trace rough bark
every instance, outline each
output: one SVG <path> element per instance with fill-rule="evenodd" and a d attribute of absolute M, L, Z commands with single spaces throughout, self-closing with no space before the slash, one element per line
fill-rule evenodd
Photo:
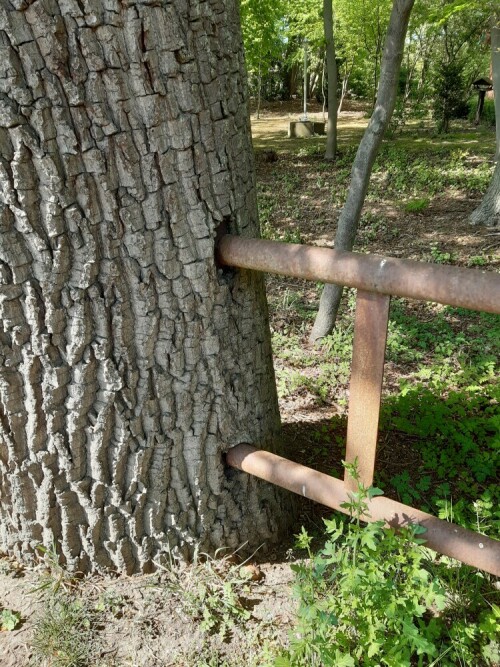
<path fill-rule="evenodd" d="M 277 539 L 285 514 L 282 495 L 273 487 L 225 470 L 222 453 L 239 442 L 271 445 L 279 427 L 264 290 L 261 278 L 250 273 L 219 272 L 213 263 L 216 226 L 225 221 L 233 232 L 254 236 L 258 229 L 243 55 L 236 2 L 215 0 L 161 3 L 145 0 L 2 0 L 0 16 L 0 549 L 27 559 L 38 544 L 55 545 L 68 569 L 146 571 L 168 549 L 188 557 L 195 547 L 207 551 Z"/>
<path fill-rule="evenodd" d="M 479 206 L 472 213 L 469 220 L 472 225 L 483 225 L 489 227 L 500 227 L 500 157 L 497 161 L 490 184 Z"/>
<path fill-rule="evenodd" d="M 351 181 L 345 205 L 339 218 L 335 240 L 335 248 L 341 250 L 352 250 L 360 217 L 368 186 L 373 165 L 385 132 L 392 116 L 396 101 L 398 80 L 404 48 L 405 37 L 414 0 L 394 0 L 387 33 L 382 61 L 380 80 L 375 107 L 369 123 L 358 148 L 351 173 Z M 343 290 L 342 286 L 326 284 L 320 300 L 319 310 L 310 337 L 310 342 L 314 343 L 328 334 L 333 330 Z"/>
<path fill-rule="evenodd" d="M 326 46 L 326 52 L 328 87 L 328 108 L 327 137 L 325 155 L 325 160 L 334 160 L 337 148 L 337 85 L 338 75 L 335 50 L 335 46 L 333 26 L 333 17 L 332 0 L 323 0 L 323 14 L 324 30 Z"/>
<path fill-rule="evenodd" d="M 491 182 L 479 206 L 474 210 L 469 219 L 470 223 L 474 225 L 483 225 L 489 227 L 496 227 L 500 226 L 500 29 L 499 16 L 495 16 L 492 21 L 491 36 L 492 73 L 496 122 L 496 167 L 493 173 Z"/>

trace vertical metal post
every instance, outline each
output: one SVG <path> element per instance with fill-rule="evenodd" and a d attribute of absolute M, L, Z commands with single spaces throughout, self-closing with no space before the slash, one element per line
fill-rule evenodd
<path fill-rule="evenodd" d="M 356 459 L 361 483 L 367 487 L 372 486 L 375 463 L 381 395 L 390 300 L 389 296 L 358 290 L 357 297 L 349 402 L 346 453 L 346 461 L 353 464 Z M 356 490 L 356 482 L 346 471 L 343 482 L 349 490 Z"/>

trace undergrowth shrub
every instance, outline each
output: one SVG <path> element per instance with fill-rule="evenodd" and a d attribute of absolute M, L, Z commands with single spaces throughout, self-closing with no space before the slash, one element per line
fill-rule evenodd
<path fill-rule="evenodd" d="M 340 518 L 325 520 L 326 542 L 316 553 L 312 547 L 313 537 L 303 528 L 297 538 L 297 546 L 305 550 L 308 558 L 291 568 L 295 571 L 295 594 L 299 602 L 297 623 L 290 637 L 290 648 L 275 660 L 275 667 L 403 667 L 411 665 L 453 667 L 457 665 L 495 665 L 497 661 L 500 608 L 494 598 L 495 590 L 485 575 L 443 557 L 439 566 L 431 561 L 431 552 L 422 546 L 425 542 L 425 529 L 417 525 L 407 525 L 397 533 L 380 522 L 361 524 L 361 517 L 369 515 L 367 501 L 382 493 L 379 488 L 365 488 L 360 482 L 356 467 L 347 465 L 348 472 L 357 480 L 358 490 L 343 507 L 350 512 L 351 520 Z"/>

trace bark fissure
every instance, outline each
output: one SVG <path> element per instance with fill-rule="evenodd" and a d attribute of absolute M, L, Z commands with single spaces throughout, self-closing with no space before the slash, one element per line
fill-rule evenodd
<path fill-rule="evenodd" d="M 58 545 L 69 568 L 147 569 L 161 552 L 171 547 L 186 554 L 194 548 L 236 547 L 244 539 L 257 544 L 275 534 L 282 505 L 277 491 L 224 473 L 221 452 L 239 442 L 271 442 L 279 426 L 262 279 L 246 272 L 220 279 L 213 261 L 215 228 L 226 218 L 241 234 L 257 234 L 255 191 L 238 17 L 232 2 L 223 8 L 217 1 L 161 6 L 146 2 L 68 3 L 38 0 L 18 8 L 0 8 L 0 473 L 0 545 L 21 557 L 40 543 Z"/>

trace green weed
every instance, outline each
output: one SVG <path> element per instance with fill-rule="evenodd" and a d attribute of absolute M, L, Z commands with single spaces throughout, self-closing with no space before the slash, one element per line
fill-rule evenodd
<path fill-rule="evenodd" d="M 444 251 L 440 249 L 437 243 L 431 243 L 430 246 L 430 261 L 440 264 L 451 264 L 456 260 L 456 256 L 452 253 Z"/>
<path fill-rule="evenodd" d="M 225 639 L 236 625 L 248 621 L 251 617 L 251 612 L 244 606 L 244 598 L 248 594 L 251 576 L 245 568 L 232 562 L 232 556 L 210 558 L 207 554 L 196 554 L 192 565 L 188 567 L 169 553 L 166 564 L 157 563 L 164 573 L 161 584 L 165 591 L 176 599 L 181 614 L 200 623 L 201 630 L 206 633 L 218 633 L 221 639 Z"/>
<path fill-rule="evenodd" d="M 63 593 L 48 598 L 45 611 L 36 626 L 32 645 L 34 664 L 46 664 L 52 667 L 86 667 L 93 663 L 93 657 L 95 653 L 95 641 L 92 629 L 96 619 L 95 612 L 88 603 Z"/>
<path fill-rule="evenodd" d="M 21 622 L 21 617 L 20 613 L 8 608 L 2 608 L 0 611 L 0 631 L 11 631 L 16 629 Z"/>
<path fill-rule="evenodd" d="M 297 621 L 290 637 L 290 648 L 275 660 L 275 667 L 343 666 L 350 667 L 399 667 L 403 665 L 441 665 L 448 667 L 459 665 L 495 665 L 498 658 L 500 619 L 499 594 L 486 575 L 443 556 L 438 564 L 431 560 L 429 551 L 422 546 L 425 541 L 425 529 L 416 525 L 406 527 L 396 533 L 379 521 L 362 526 L 360 518 L 368 516 L 368 500 L 381 493 L 380 489 L 364 487 L 360 482 L 355 464 L 346 468 L 358 484 L 358 490 L 343 507 L 351 516 L 351 521 L 341 518 L 325 519 L 326 541 L 317 553 L 312 550 L 312 536 L 303 528 L 297 538 L 297 546 L 306 551 L 307 559 L 291 568 L 295 571 L 295 594 L 299 601 Z M 420 489 L 428 488 L 428 480 Z"/>
<path fill-rule="evenodd" d="M 489 258 L 483 256 L 479 256 L 475 255 L 476 256 L 471 256 L 468 260 L 467 264 L 469 267 L 480 266 L 484 266 L 488 264 L 488 262 Z"/>
<path fill-rule="evenodd" d="M 325 520 L 327 540 L 316 555 L 311 548 L 312 537 L 303 529 L 297 537 L 297 546 L 306 550 L 307 560 L 293 567 L 296 576 L 295 593 L 299 601 L 298 622 L 290 638 L 290 651 L 276 660 L 276 667 L 295 667 L 321 665 L 343 666 L 409 665 L 415 656 L 421 664 L 440 655 L 436 641 L 436 621 L 427 614 L 431 608 L 439 610 L 445 607 L 445 592 L 426 567 L 427 554 L 420 546 L 423 529 L 417 526 L 406 527 L 398 535 L 391 529 L 384 528 L 382 522 L 375 522 L 363 527 L 359 518 L 367 513 L 367 501 L 382 491 L 374 488 L 367 489 L 360 484 L 355 466 L 348 466 L 349 472 L 358 482 L 358 492 L 354 493 L 345 508 L 351 513 L 351 522 L 338 519 Z"/>
<path fill-rule="evenodd" d="M 374 166 L 374 177 L 370 186 L 368 199 L 395 198 L 402 196 L 412 196 L 424 201 L 448 188 L 462 189 L 469 193 L 484 191 L 488 185 L 491 177 L 491 164 L 486 160 L 478 163 L 467 150 L 459 150 L 442 145 L 435 147 L 429 147 L 425 154 L 414 151 L 409 154 L 403 142 L 384 144 Z"/>
<path fill-rule="evenodd" d="M 51 548 L 46 548 L 42 545 L 38 545 L 36 548 L 40 558 L 42 567 L 39 583 L 32 592 L 44 591 L 45 590 L 54 595 L 55 595 L 61 590 L 67 593 L 73 590 L 77 584 L 81 573 L 70 573 L 61 565 L 55 544 L 52 544 Z"/>
<path fill-rule="evenodd" d="M 430 198 L 418 198 L 409 201 L 406 203 L 404 208 L 407 213 L 419 213 L 425 210 L 429 207 L 430 202 Z"/>

